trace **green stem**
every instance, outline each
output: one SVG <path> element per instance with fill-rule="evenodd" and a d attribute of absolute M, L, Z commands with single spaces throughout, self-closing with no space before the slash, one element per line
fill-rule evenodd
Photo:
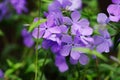
<path fill-rule="evenodd" d="M 36 41 L 36 50 L 35 53 L 36 53 L 36 58 L 35 58 L 35 79 L 34 80 L 37 80 L 38 79 L 38 65 L 37 64 L 38 64 L 38 53 L 40 52 L 38 51 L 38 46 L 39 46 L 39 27 L 38 27 L 37 41 Z M 39 2 L 38 3 L 39 3 L 38 10 L 39 10 L 39 15 L 38 15 L 40 17 L 40 10 L 41 10 L 41 6 L 40 3 L 41 3 L 41 0 L 38 0 Z M 40 7 L 39 6 L 40 6 Z M 40 8 L 40 9 L 39 8 Z"/>
<path fill-rule="evenodd" d="M 48 51 L 44 59 L 44 61 L 42 65 L 42 71 L 43 69 L 44 71 L 44 67 L 48 56 Z M 43 71 L 41 73 L 40 80 L 42 80 L 43 75 Z"/>
<path fill-rule="evenodd" d="M 100 80 L 100 74 L 98 66 L 99 62 L 97 56 L 96 59 L 96 71 L 98 74 L 97 80 Z"/>
<path fill-rule="evenodd" d="M 108 23 L 109 26 L 112 26 L 110 27 L 119 32 L 120 31 L 117 27 L 116 29 L 116 26 L 112 25 L 113 24 Z"/>
<path fill-rule="evenodd" d="M 78 76 L 77 80 L 80 80 L 80 73 L 79 64 L 76 66 L 77 70 Z"/>

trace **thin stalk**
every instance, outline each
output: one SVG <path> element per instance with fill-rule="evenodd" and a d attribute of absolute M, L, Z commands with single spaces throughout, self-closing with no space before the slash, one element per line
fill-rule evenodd
<path fill-rule="evenodd" d="M 116 29 L 116 26 L 112 25 L 113 24 L 108 23 L 109 26 L 112 26 L 110 27 L 117 31 L 120 31 L 117 27 Z"/>
<path fill-rule="evenodd" d="M 38 53 L 40 52 L 38 51 L 38 46 L 39 46 L 39 26 L 38 26 L 38 34 L 37 34 L 36 49 L 35 49 L 36 50 L 35 53 L 36 53 L 36 56 L 35 56 L 36 58 L 35 58 L 35 79 L 34 80 L 37 80 L 38 79 Z M 40 3 L 41 3 L 41 0 L 39 0 L 38 4 L 39 3 L 38 10 L 39 10 L 39 15 L 38 15 L 40 17 L 40 10 L 41 10 L 41 6 Z M 40 6 L 40 7 L 39 6 Z M 40 8 L 40 9 L 39 8 Z"/>
<path fill-rule="evenodd" d="M 99 62 L 97 56 L 96 59 L 96 71 L 98 74 L 97 80 L 100 80 L 100 74 L 98 66 Z"/>
<path fill-rule="evenodd" d="M 80 80 L 80 72 L 79 65 L 76 66 L 77 70 L 78 76 L 77 80 Z"/>
<path fill-rule="evenodd" d="M 44 67 L 48 56 L 48 51 L 44 59 L 44 61 L 42 65 L 42 71 L 43 69 L 44 71 Z M 40 80 L 42 80 L 43 75 L 43 71 L 41 73 Z"/>

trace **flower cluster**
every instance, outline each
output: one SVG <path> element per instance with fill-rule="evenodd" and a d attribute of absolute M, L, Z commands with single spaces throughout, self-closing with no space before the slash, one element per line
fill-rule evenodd
<path fill-rule="evenodd" d="M 92 36 L 93 32 L 93 30 L 90 26 L 89 20 L 85 18 L 81 18 L 81 16 L 79 10 L 81 9 L 82 5 L 81 0 L 54 0 L 54 2 L 49 5 L 48 9 L 48 13 L 45 14 L 47 21 L 44 23 L 40 24 L 40 26 L 35 28 L 32 33 L 33 38 L 43 38 L 42 47 L 42 48 L 47 49 L 51 49 L 55 56 L 55 64 L 61 72 L 68 70 L 68 66 L 66 62 L 66 56 L 67 58 L 69 55 L 69 60 L 71 64 L 77 64 L 78 62 L 82 65 L 86 65 L 89 61 L 89 59 L 87 55 L 85 53 L 76 51 L 75 52 L 74 48 L 80 48 L 78 47 L 84 48 L 95 49 L 99 52 L 101 53 L 104 52 L 109 52 L 109 49 L 112 45 L 111 39 L 107 29 L 99 29 L 100 35 L 98 35 Z M 104 25 L 105 26 L 109 21 L 109 19 L 105 14 L 101 13 L 97 15 L 99 16 L 98 17 L 97 20 L 100 25 Z M 70 15 L 66 16 L 63 14 L 65 11 L 70 12 Z M 104 46 L 105 44 L 106 46 L 106 47 Z"/>
<path fill-rule="evenodd" d="M 26 0 L 5 0 L 2 2 L 0 2 L 0 21 L 4 18 L 9 14 L 11 13 L 11 9 L 10 9 L 12 6 L 13 10 L 14 8 L 17 14 L 21 14 L 23 11 L 26 12 L 29 10 L 26 8 Z"/>

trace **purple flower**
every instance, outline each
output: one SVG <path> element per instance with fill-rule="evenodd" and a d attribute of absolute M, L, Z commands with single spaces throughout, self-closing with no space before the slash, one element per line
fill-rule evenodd
<path fill-rule="evenodd" d="M 61 9 L 66 9 L 66 7 L 71 5 L 71 2 L 68 0 L 55 0 L 54 2 L 50 4 L 48 8 L 49 12 L 61 12 Z"/>
<path fill-rule="evenodd" d="M 5 17 L 8 11 L 8 8 L 6 4 L 6 1 L 2 2 L 0 4 L 0 21 Z"/>
<path fill-rule="evenodd" d="M 114 22 L 118 22 L 120 19 L 120 5 L 118 4 L 112 4 L 108 6 L 107 10 L 109 14 L 109 19 Z M 117 0 L 115 0 L 116 3 Z M 119 4 L 119 1 L 118 2 Z M 113 1 L 114 1 L 114 0 L 113 0 Z"/>
<path fill-rule="evenodd" d="M 3 78 L 4 78 L 4 74 L 2 70 L 0 68 L 0 79 Z"/>
<path fill-rule="evenodd" d="M 66 10 L 74 11 L 81 8 L 82 6 L 82 1 L 80 0 L 56 0 L 51 4 L 50 4 L 48 8 L 49 10 L 49 12 L 62 12 L 60 11 L 65 9 Z"/>
<path fill-rule="evenodd" d="M 78 10 L 76 9 L 81 9 L 82 5 L 82 0 L 68 0 L 73 4 L 70 6 L 68 6 L 68 10 L 73 11 Z"/>
<path fill-rule="evenodd" d="M 34 41 L 31 34 L 25 29 L 23 29 L 21 33 L 23 37 L 23 39 L 25 46 L 30 47 L 32 47 L 34 45 Z"/>
<path fill-rule="evenodd" d="M 41 38 L 43 38 L 41 37 L 48 39 L 52 34 L 56 34 L 61 33 L 61 29 L 57 26 L 53 26 L 54 22 L 53 18 L 54 20 L 53 15 L 49 15 L 51 16 L 48 16 L 47 20 L 48 21 L 42 24 L 37 28 L 34 29 L 32 34 L 34 38 L 38 38 L 36 37 Z M 39 30 L 39 37 L 38 34 L 38 28 Z"/>
<path fill-rule="evenodd" d="M 55 58 L 55 64 L 58 68 L 60 72 L 64 72 L 68 70 L 68 65 L 66 63 L 65 57 L 64 57 L 60 55 L 56 55 Z"/>
<path fill-rule="evenodd" d="M 71 50 L 75 47 L 79 47 L 81 45 L 78 44 L 78 40 L 76 38 L 73 40 L 72 41 L 72 37 L 68 35 L 63 35 L 62 39 L 60 40 L 64 43 L 66 44 L 64 45 L 63 45 L 60 51 L 60 54 L 63 56 L 68 56 L 70 53 L 70 55 L 73 59 L 78 60 L 80 56 L 80 54 L 81 53 L 77 52 Z"/>
<path fill-rule="evenodd" d="M 89 21 L 86 19 L 80 19 L 80 13 L 77 11 L 75 11 L 71 13 L 71 16 L 72 20 L 71 20 L 68 18 L 66 18 L 66 22 L 70 22 L 69 23 L 71 22 L 72 24 L 71 29 L 71 33 L 75 35 L 76 35 L 77 31 L 78 32 L 82 35 L 91 35 L 93 31 L 94 30 L 90 27 L 89 26 Z"/>
<path fill-rule="evenodd" d="M 109 52 L 110 50 L 111 45 L 112 47 L 112 43 L 111 38 L 107 30 L 100 30 L 99 33 L 100 31 L 100 35 L 98 36 L 94 36 L 94 43 L 96 46 L 96 50 L 101 53 L 104 52 Z"/>
<path fill-rule="evenodd" d="M 106 14 L 102 13 L 99 13 L 97 17 L 97 22 L 102 25 L 107 25 L 105 24 L 109 23 L 109 19 Z"/>
<path fill-rule="evenodd" d="M 11 4 L 18 14 L 21 14 L 23 11 L 26 12 L 29 10 L 26 8 L 26 0 L 10 0 L 10 2 Z"/>

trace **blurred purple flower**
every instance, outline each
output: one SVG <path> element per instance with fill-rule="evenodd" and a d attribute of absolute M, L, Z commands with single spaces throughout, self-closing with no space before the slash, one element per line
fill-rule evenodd
<path fill-rule="evenodd" d="M 0 79 L 3 78 L 4 78 L 4 74 L 2 70 L 0 68 Z"/>
<path fill-rule="evenodd" d="M 112 2 L 116 4 L 120 4 L 120 0 L 112 0 Z"/>
<path fill-rule="evenodd" d="M 23 37 L 23 39 L 25 46 L 30 47 L 32 47 L 34 45 L 34 41 L 31 34 L 24 28 L 21 33 L 21 34 Z"/>
<path fill-rule="evenodd" d="M 7 2 L 5 1 L 3 2 L 1 2 L 0 5 L 0 21 L 5 17 L 8 11 L 8 9 Z"/>
<path fill-rule="evenodd" d="M 110 35 L 107 30 L 100 30 L 99 33 L 100 31 L 100 35 L 98 36 L 94 36 L 94 43 L 96 46 L 96 50 L 101 53 L 104 52 L 109 52 L 110 50 L 111 45 L 112 47 L 112 43 Z"/>
<path fill-rule="evenodd" d="M 26 7 L 26 0 L 10 0 L 10 2 L 11 4 L 18 14 L 21 14 L 23 12 L 28 12 L 28 9 Z"/>

